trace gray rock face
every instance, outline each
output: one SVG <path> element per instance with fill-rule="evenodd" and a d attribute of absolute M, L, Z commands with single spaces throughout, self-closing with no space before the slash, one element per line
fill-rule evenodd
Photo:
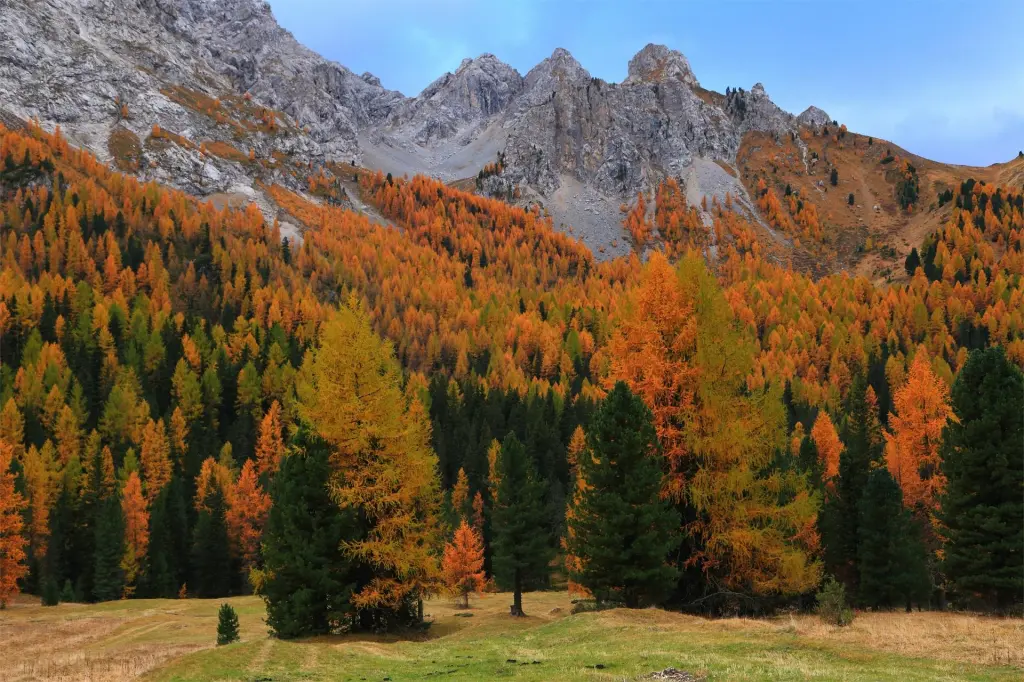
<path fill-rule="evenodd" d="M 627 79 L 613 84 L 594 78 L 561 47 L 523 76 L 491 54 L 464 60 L 456 72 L 443 75 L 414 98 L 384 88 L 372 73 L 357 74 L 312 52 L 277 24 L 264 0 L 0 0 L 0 108 L 23 118 L 39 117 L 48 127 L 59 123 L 72 140 L 111 161 L 108 139 L 116 126 L 124 126 L 145 142 L 137 172 L 201 195 L 253 186 L 253 166 L 198 152 L 200 141 L 231 143 L 244 153 L 251 147 L 274 173 L 274 153 L 302 162 L 362 160 L 363 164 L 398 173 L 430 173 L 447 180 L 469 177 L 502 154 L 505 172 L 487 179 L 485 185 L 506 196 L 518 185 L 526 197 L 570 205 L 575 198 L 594 195 L 609 205 L 656 185 L 664 176 L 686 177 L 697 159 L 733 162 L 744 132 L 763 131 L 779 135 L 828 121 L 827 115 L 813 106 L 796 118 L 776 107 L 760 84 L 721 95 L 703 90 L 682 53 L 659 45 L 647 45 L 630 60 Z M 253 114 L 263 106 L 285 114 L 275 130 L 227 125 L 202 108 L 215 99 L 246 94 Z M 180 135 L 195 146 L 151 145 L 147 139 L 154 124 Z M 128 120 L 120 120 L 121 103 L 127 105 Z"/>
<path fill-rule="evenodd" d="M 255 149 L 261 159 L 274 152 L 297 153 L 310 160 L 358 153 L 358 129 L 385 120 L 404 96 L 382 88 L 373 76 L 360 77 L 306 49 L 275 22 L 267 3 L 257 0 L 0 0 L 0 106 L 23 118 L 38 117 L 46 125 L 60 124 L 69 137 L 109 161 L 107 139 L 120 117 L 120 104 L 126 105 L 130 117 L 121 123 L 144 141 L 154 124 L 194 142 L 217 141 Z M 171 184 L 198 194 L 226 191 L 232 184 L 249 182 L 249 173 L 238 164 L 211 156 L 201 161 L 198 150 L 179 149 L 175 154 L 145 152 L 138 174 L 169 179 Z M 240 141 L 231 129 L 167 94 L 175 86 L 214 99 L 225 95 L 249 93 L 254 102 L 288 114 L 274 135 L 252 130 Z"/>
<path fill-rule="evenodd" d="M 519 73 L 490 54 L 485 54 L 475 59 L 465 59 L 455 73 L 447 73 L 430 84 L 418 97 L 407 100 L 398 107 L 388 122 L 388 127 L 396 129 L 393 134 L 409 137 L 418 144 L 426 146 L 445 140 L 503 112 L 523 87 L 523 78 Z"/>

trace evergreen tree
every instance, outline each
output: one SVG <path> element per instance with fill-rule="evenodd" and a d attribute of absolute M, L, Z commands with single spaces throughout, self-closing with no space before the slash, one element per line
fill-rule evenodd
<path fill-rule="evenodd" d="M 355 520 L 349 512 L 343 512 L 330 496 L 328 485 L 331 475 L 329 463 L 330 451 L 327 443 L 304 427 L 295 438 L 294 452 L 284 457 L 270 488 L 272 504 L 264 532 L 262 553 L 267 579 L 259 590 L 267 606 L 267 623 L 279 638 L 289 638 L 334 633 L 354 613 L 349 600 L 355 588 L 350 562 L 342 549 L 342 543 L 354 536 Z"/>
<path fill-rule="evenodd" d="M 524 446 L 512 432 L 503 441 L 497 461 L 496 471 L 498 478 L 496 499 L 493 512 L 493 562 L 495 575 L 500 585 L 513 590 L 515 599 L 510 612 L 515 616 L 525 615 L 522 608 L 522 592 L 524 588 L 544 584 L 548 576 L 548 565 L 554 555 L 550 538 L 543 530 L 546 519 L 544 499 L 547 486 L 538 477 Z"/>
<path fill-rule="evenodd" d="M 143 591 L 148 596 L 173 599 L 186 579 L 186 568 L 188 553 L 188 516 L 182 481 L 176 476 L 160 492 L 154 500 L 150 515 L 150 538 L 148 550 L 148 571 Z"/>
<path fill-rule="evenodd" d="M 950 420 L 944 431 L 941 468 L 947 479 L 945 494 L 941 498 L 940 518 L 945 525 L 946 543 L 944 569 L 961 600 L 1002 610 L 1021 602 L 1024 571 L 1024 501 L 1024 375 L 1006 356 L 1002 348 L 971 351 L 951 391 L 952 405 L 958 421 Z"/>
<path fill-rule="evenodd" d="M 41 599 L 42 606 L 57 606 L 60 600 L 60 592 L 56 581 L 52 574 L 44 575 L 43 581 Z"/>
<path fill-rule="evenodd" d="M 224 496 L 219 484 L 214 483 L 207 494 L 198 514 L 193 537 L 191 569 L 192 576 L 188 583 L 198 596 L 205 598 L 224 596 L 230 592 L 235 571 L 229 551 L 229 540 L 225 520 L 225 507 Z"/>
<path fill-rule="evenodd" d="M 288 237 L 283 237 L 281 244 L 281 251 L 282 259 L 286 265 L 291 263 L 291 249 L 289 239 Z"/>
<path fill-rule="evenodd" d="M 682 521 L 673 505 L 659 497 L 663 474 L 663 462 L 650 412 L 641 399 L 633 394 L 621 380 L 606 397 L 587 432 L 587 447 L 577 460 L 583 484 L 573 507 L 566 549 L 580 560 L 570 578 L 591 592 L 599 602 L 620 601 L 630 608 L 656 603 L 673 588 L 678 573 L 667 562 L 670 551 L 678 543 L 677 532 Z"/>
<path fill-rule="evenodd" d="M 859 506 L 859 597 L 862 604 L 876 609 L 890 607 L 904 603 L 909 612 L 912 603 L 925 601 L 929 593 L 929 579 L 926 554 L 919 527 L 908 509 L 904 508 L 901 490 L 886 468 L 877 466 L 870 472 Z"/>
<path fill-rule="evenodd" d="M 218 614 L 217 641 L 218 646 L 232 643 L 239 640 L 239 623 L 237 614 L 230 604 L 225 603 L 220 606 Z"/>
<path fill-rule="evenodd" d="M 857 374 L 851 384 L 840 435 L 845 447 L 840 456 L 838 481 L 826 497 L 826 504 L 820 522 L 824 544 L 827 571 L 849 587 L 851 594 L 855 594 L 859 573 L 857 568 L 859 515 L 860 502 L 872 465 L 882 461 L 884 440 L 878 415 L 875 396 L 864 375 Z"/>
<path fill-rule="evenodd" d="M 121 562 L 124 552 L 124 520 L 120 501 L 116 494 L 111 494 L 99 503 L 94 544 L 93 598 L 98 601 L 106 601 L 118 599 L 123 595 L 124 578 Z"/>

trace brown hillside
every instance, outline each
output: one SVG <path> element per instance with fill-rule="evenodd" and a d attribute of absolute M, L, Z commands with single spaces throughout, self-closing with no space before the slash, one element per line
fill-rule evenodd
<path fill-rule="evenodd" d="M 889 142 L 846 131 L 830 125 L 820 129 L 803 128 L 799 137 L 775 138 L 765 133 L 746 133 L 736 159 L 741 178 L 752 197 L 758 197 L 758 181 L 763 179 L 795 223 L 786 194 L 787 184 L 800 203 L 815 205 L 820 223 L 820 237 L 805 233 L 795 235 L 792 257 L 793 267 L 819 275 L 846 269 L 880 282 L 906 279 L 902 263 L 912 247 L 918 247 L 926 236 L 941 226 L 951 213 L 951 204 L 939 206 L 938 195 L 969 178 L 1000 184 L 1019 185 L 1024 181 L 1024 157 L 983 168 L 942 164 L 912 154 Z M 903 178 L 908 161 L 917 172 L 918 198 L 907 210 L 900 207 L 896 185 Z M 830 183 L 831 169 L 838 171 L 836 186 Z M 849 204 L 849 194 L 854 195 L 853 205 Z"/>

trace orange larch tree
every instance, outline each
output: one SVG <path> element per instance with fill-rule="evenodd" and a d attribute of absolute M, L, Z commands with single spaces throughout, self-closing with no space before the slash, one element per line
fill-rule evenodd
<path fill-rule="evenodd" d="M 14 453 L 13 446 L 0 439 L 0 609 L 5 608 L 10 599 L 17 595 L 19 590 L 17 581 L 27 573 L 25 548 L 26 540 L 22 533 L 24 523 L 22 513 L 26 506 L 26 501 L 15 489 L 15 478 L 11 470 Z"/>
<path fill-rule="evenodd" d="M 940 450 L 943 429 L 949 419 L 956 419 L 950 405 L 949 388 L 932 370 L 928 355 L 921 346 L 916 353 L 905 383 L 893 396 L 894 409 L 889 421 L 889 431 L 886 435 L 886 458 L 889 470 L 903 491 L 905 503 L 911 507 L 922 505 L 930 512 L 936 508 L 938 496 L 944 488 L 945 480 L 940 468 Z"/>
<path fill-rule="evenodd" d="M 234 544 L 238 556 L 242 559 L 243 569 L 246 573 L 255 565 L 259 557 L 261 536 L 271 504 L 270 498 L 260 486 L 254 460 L 246 460 L 234 490 L 234 494 L 226 513 L 226 520 L 229 534 Z"/>
<path fill-rule="evenodd" d="M 137 472 L 133 471 L 129 475 L 122 494 L 122 510 L 124 517 L 125 549 L 121 564 L 124 574 L 126 596 L 131 595 L 143 570 L 149 542 L 149 516 L 146 500 L 143 496 L 141 482 Z"/>
<path fill-rule="evenodd" d="M 442 567 L 445 583 L 451 592 L 463 599 L 462 608 L 469 608 L 469 594 L 482 592 L 485 585 L 483 544 L 479 533 L 463 519 L 451 542 L 445 546 Z"/>
<path fill-rule="evenodd" d="M 272 476 L 279 469 L 281 457 L 285 454 L 285 447 L 282 435 L 281 414 L 281 405 L 275 399 L 261 421 L 259 428 L 259 434 L 256 449 L 256 460 L 258 464 L 258 472 L 260 476 Z"/>
<path fill-rule="evenodd" d="M 843 445 L 827 412 L 821 410 L 818 415 L 811 432 L 811 436 L 817 450 L 819 461 L 822 465 L 823 473 L 823 481 L 827 482 L 832 480 L 839 474 L 839 460 L 843 449 Z"/>

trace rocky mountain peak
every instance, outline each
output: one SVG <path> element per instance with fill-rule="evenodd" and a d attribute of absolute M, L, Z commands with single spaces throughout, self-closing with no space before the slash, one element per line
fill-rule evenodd
<path fill-rule="evenodd" d="M 827 124 L 832 119 L 826 112 L 819 108 L 814 106 L 810 106 L 796 118 L 799 125 L 817 127 Z"/>
<path fill-rule="evenodd" d="M 397 109 L 387 123 L 391 130 L 385 133 L 401 146 L 401 140 L 410 140 L 420 146 L 433 144 L 466 132 L 466 123 L 472 127 L 491 118 L 506 109 L 511 101 L 523 89 L 523 78 L 517 71 L 491 54 L 485 53 L 474 59 L 464 58 L 454 73 L 446 73 L 429 85 L 416 97 L 406 101 Z"/>
<path fill-rule="evenodd" d="M 690 87 L 699 87 L 699 83 L 692 71 L 688 60 L 681 52 L 669 49 L 665 46 L 651 43 L 647 45 L 632 58 L 629 63 L 626 84 L 646 82 L 651 83 L 659 83 L 671 80 L 678 80 Z"/>
<path fill-rule="evenodd" d="M 527 74 L 527 81 L 531 81 L 531 76 L 542 77 L 553 76 L 571 81 L 576 81 L 590 78 L 589 72 L 564 48 L 559 47 L 555 49 L 550 57 L 544 60 Z"/>

